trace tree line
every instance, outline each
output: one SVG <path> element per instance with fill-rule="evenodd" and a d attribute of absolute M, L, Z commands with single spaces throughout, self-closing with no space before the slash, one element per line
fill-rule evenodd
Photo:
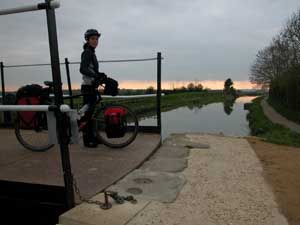
<path fill-rule="evenodd" d="M 184 85 L 179 88 L 173 88 L 173 90 L 167 90 L 170 92 L 179 92 L 196 91 L 203 91 L 203 85 L 200 83 L 196 83 L 198 82 L 192 83 L 192 82 L 190 83 L 186 86 L 184 86 Z M 146 88 L 145 93 L 148 94 L 152 94 L 156 93 L 156 91 L 154 87 L 152 86 L 148 86 L 150 87 Z"/>
<path fill-rule="evenodd" d="M 282 29 L 271 41 L 269 45 L 258 51 L 255 60 L 251 66 L 250 73 L 250 81 L 259 85 L 269 88 L 269 97 L 271 100 L 275 100 L 283 104 L 288 108 L 294 110 L 300 110 L 300 98 L 299 100 L 300 92 L 300 8 L 298 11 L 292 14 Z"/>

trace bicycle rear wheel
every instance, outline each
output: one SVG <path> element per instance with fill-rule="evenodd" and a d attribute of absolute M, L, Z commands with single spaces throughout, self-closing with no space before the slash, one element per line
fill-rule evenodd
<path fill-rule="evenodd" d="M 136 116 L 128 107 L 120 105 L 111 105 L 113 106 L 108 106 L 101 108 L 97 110 L 95 118 L 97 127 L 97 139 L 105 145 L 112 148 L 122 148 L 127 146 L 132 143 L 135 139 L 138 133 L 138 120 Z M 121 117 L 117 117 L 117 125 L 111 123 L 110 118 L 109 111 L 112 112 L 117 111 L 122 112 L 122 115 L 118 115 Z"/>
<path fill-rule="evenodd" d="M 24 123 L 22 120 L 21 115 L 17 114 L 15 122 L 15 134 L 18 140 L 22 146 L 29 150 L 38 152 L 42 152 L 47 150 L 54 146 L 53 144 L 49 144 L 48 134 L 47 123 L 47 118 L 45 113 L 43 112 L 38 112 L 37 115 L 37 121 L 34 125 L 28 126 L 24 125 Z"/>

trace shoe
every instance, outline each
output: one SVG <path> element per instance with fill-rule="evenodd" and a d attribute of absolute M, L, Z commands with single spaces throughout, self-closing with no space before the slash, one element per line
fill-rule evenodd
<path fill-rule="evenodd" d="M 93 141 L 89 142 L 84 142 L 84 146 L 90 148 L 95 148 L 99 145 L 98 144 L 97 142 L 91 142 Z"/>
<path fill-rule="evenodd" d="M 96 140 L 89 135 L 88 134 L 84 134 L 83 137 L 83 142 L 85 147 L 92 148 L 96 148 L 98 144 Z"/>

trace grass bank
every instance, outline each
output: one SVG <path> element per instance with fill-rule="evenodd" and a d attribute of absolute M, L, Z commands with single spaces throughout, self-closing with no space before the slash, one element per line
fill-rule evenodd
<path fill-rule="evenodd" d="M 183 92 L 179 93 L 170 93 L 165 95 L 161 97 L 161 111 L 163 112 L 178 108 L 178 107 L 182 107 L 186 106 L 191 108 L 196 107 L 200 108 L 205 105 L 218 102 L 223 102 L 225 98 L 222 92 Z M 106 98 L 101 101 L 105 103 L 110 103 L 121 104 L 129 107 L 133 111 L 137 114 L 137 116 L 141 118 L 156 115 L 156 97 L 148 97 L 144 98 L 125 98 L 121 99 L 111 98 Z M 74 103 L 75 108 L 80 108 L 82 104 L 82 98 L 77 98 Z"/>
<path fill-rule="evenodd" d="M 271 143 L 286 145 L 300 147 L 300 134 L 294 132 L 289 129 L 277 124 L 272 123 L 264 114 L 260 102 L 261 104 L 262 97 L 260 97 L 253 100 L 253 104 L 250 105 L 249 109 L 249 113 L 247 116 L 247 118 L 249 122 L 249 126 L 251 130 L 251 134 L 262 138 Z"/>
<path fill-rule="evenodd" d="M 201 106 L 216 102 L 220 102 L 224 101 L 224 97 L 222 93 L 200 92 L 187 92 L 185 93 L 179 93 L 169 94 L 162 96 L 161 101 L 161 111 L 168 111 L 180 107 L 186 106 L 201 107 Z M 105 101 L 111 101 L 126 105 L 131 109 L 138 115 L 147 114 L 155 114 L 156 110 L 156 97 L 150 97 L 146 98 L 142 98 L 124 99 L 117 100 L 109 99 Z"/>
<path fill-rule="evenodd" d="M 274 99 L 268 98 L 268 103 L 280 114 L 289 120 L 290 120 L 299 124 L 300 124 L 300 112 L 298 111 L 293 110 L 286 108 L 283 104 L 278 101 L 277 101 Z"/>

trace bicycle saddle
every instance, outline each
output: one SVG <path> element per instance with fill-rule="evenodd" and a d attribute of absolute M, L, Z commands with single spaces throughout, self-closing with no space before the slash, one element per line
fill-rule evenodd
<path fill-rule="evenodd" d="M 53 87 L 54 86 L 54 82 L 52 81 L 44 81 L 44 83 L 46 86 Z"/>

